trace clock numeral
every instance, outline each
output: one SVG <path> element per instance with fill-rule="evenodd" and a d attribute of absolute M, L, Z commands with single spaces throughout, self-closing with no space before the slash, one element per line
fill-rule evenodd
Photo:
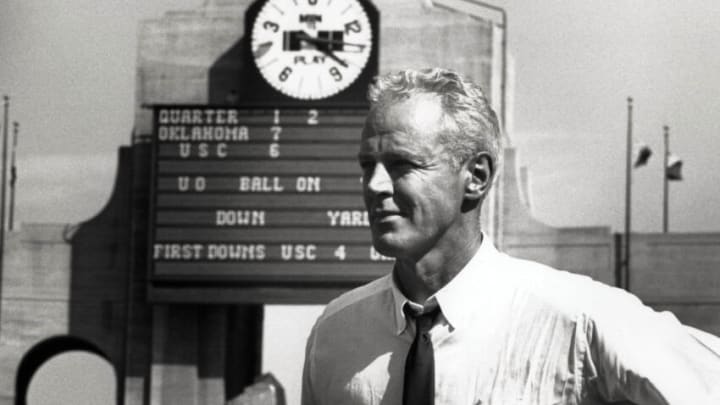
<path fill-rule="evenodd" d="M 280 73 L 278 77 L 281 82 L 285 82 L 289 77 L 292 72 L 292 69 L 289 67 L 285 67 Z"/>
<path fill-rule="evenodd" d="M 346 34 L 352 33 L 350 32 L 357 33 L 361 32 L 362 28 L 358 20 L 354 20 L 350 22 L 345 24 L 344 29 L 345 27 L 345 34 Z"/>
<path fill-rule="evenodd" d="M 317 109 L 310 109 L 308 112 L 308 117 L 307 124 L 310 125 L 317 125 L 320 123 L 319 122 L 318 118 L 319 114 Z"/>
<path fill-rule="evenodd" d="M 317 0 L 308 0 L 308 4 L 313 6 L 317 4 Z"/>
<path fill-rule="evenodd" d="M 263 28 L 271 30 L 274 32 L 278 32 L 279 29 L 279 25 L 278 24 L 271 21 L 265 21 L 263 24 Z"/>
<path fill-rule="evenodd" d="M 334 66 L 329 69 L 329 72 L 334 79 L 339 82 L 340 81 L 342 80 L 342 74 L 338 68 Z"/>

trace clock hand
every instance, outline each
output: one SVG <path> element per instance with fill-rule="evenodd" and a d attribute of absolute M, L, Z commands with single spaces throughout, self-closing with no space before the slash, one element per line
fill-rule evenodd
<path fill-rule="evenodd" d="M 329 44 L 338 45 L 343 45 L 355 47 L 360 48 L 361 50 L 367 46 L 362 44 L 349 43 L 344 41 L 327 39 L 318 37 L 309 37 L 309 42 L 325 43 Z M 303 35 L 308 35 L 304 33 L 303 33 Z M 303 39 L 305 38 L 300 38 Z"/>
<path fill-rule="evenodd" d="M 344 67 L 347 68 L 348 66 L 347 62 L 341 59 L 331 51 L 323 49 L 318 49 L 319 51 L 328 56 Z"/>
<path fill-rule="evenodd" d="M 326 49 L 321 48 L 316 46 L 316 50 L 317 50 L 334 60 L 342 66 L 347 68 L 348 66 L 347 62 L 346 62 L 340 58 L 331 51 Z M 313 37 L 309 35 L 303 31 L 304 32 L 300 32 L 299 39 L 314 44 L 318 42 L 323 42 L 317 38 Z"/>

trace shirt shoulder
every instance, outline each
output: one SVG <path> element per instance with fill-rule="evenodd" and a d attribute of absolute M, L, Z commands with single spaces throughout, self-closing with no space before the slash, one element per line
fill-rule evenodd
<path fill-rule="evenodd" d="M 344 293 L 329 302 L 316 322 L 316 327 L 327 326 L 333 326 L 337 327 L 339 323 L 345 323 L 350 319 L 356 320 L 362 318 L 366 315 L 374 315 L 391 313 L 393 300 L 392 295 L 390 275 L 387 275 Z"/>
<path fill-rule="evenodd" d="M 514 287 L 563 312 L 570 316 L 588 318 L 603 317 L 630 309 L 644 307 L 641 301 L 634 295 L 622 289 L 595 280 L 588 276 L 554 268 L 550 266 L 529 260 L 503 255 L 502 277 Z"/>
<path fill-rule="evenodd" d="M 309 338 L 306 353 L 304 378 L 305 404 L 347 404 L 366 403 L 367 398 L 376 397 L 371 403 L 378 403 L 386 391 L 390 358 L 398 359 L 391 353 L 398 353 L 403 347 L 407 347 L 406 342 L 396 336 L 396 321 L 391 279 L 388 275 L 342 294 L 328 304 L 316 322 Z M 398 402 L 391 399 L 391 403 Z"/>
<path fill-rule="evenodd" d="M 589 395 L 609 402 L 628 401 L 635 403 L 670 404 L 680 403 L 707 404 L 711 385 L 706 383 L 715 377 L 718 362 L 710 358 L 709 351 L 697 343 L 675 316 L 668 312 L 657 312 L 628 291 L 596 281 L 589 277 L 555 269 L 542 264 L 503 255 L 495 272 L 512 293 L 513 299 L 525 304 L 522 308 L 533 314 L 530 318 L 535 318 L 534 307 L 552 311 L 551 318 L 566 321 L 575 320 L 577 327 L 573 347 L 577 348 L 576 371 L 585 381 L 577 395 Z"/>

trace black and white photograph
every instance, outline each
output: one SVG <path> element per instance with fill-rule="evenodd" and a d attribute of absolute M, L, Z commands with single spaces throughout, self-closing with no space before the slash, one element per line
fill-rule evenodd
<path fill-rule="evenodd" d="M 0 405 L 603 405 L 720 405 L 720 186 L 720 5 L 710 0 L 521 1 L 517 0 L 5 0 L 0 7 Z"/>

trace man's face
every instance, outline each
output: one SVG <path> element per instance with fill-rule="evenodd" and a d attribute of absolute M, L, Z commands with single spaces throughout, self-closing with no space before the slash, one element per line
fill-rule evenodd
<path fill-rule="evenodd" d="M 442 121 L 443 115 L 440 103 L 435 95 L 415 95 L 409 99 L 375 109 L 369 115 L 363 130 L 359 158 L 363 173 L 364 201 L 369 214 L 374 247 L 381 253 L 388 256 L 418 260 L 433 248 L 442 248 L 446 242 L 451 242 L 456 228 L 462 224 L 461 207 L 464 191 L 463 171 L 451 165 L 438 135 L 443 129 Z"/>

